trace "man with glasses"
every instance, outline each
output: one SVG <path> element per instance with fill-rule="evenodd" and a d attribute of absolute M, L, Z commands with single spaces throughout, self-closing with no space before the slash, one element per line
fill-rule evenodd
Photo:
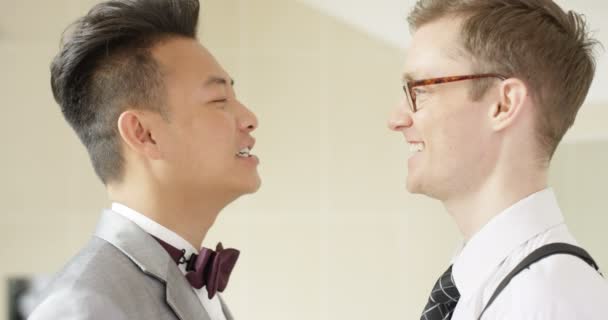
<path fill-rule="evenodd" d="M 551 0 L 419 0 L 408 19 L 414 35 L 406 57 L 404 80 L 405 99 L 389 121 L 389 128 L 403 134 L 413 152 L 408 162 L 407 188 L 410 192 L 423 194 L 441 201 L 456 222 L 466 243 L 436 284 L 420 319 L 607 319 L 603 308 L 608 302 L 608 285 L 590 255 L 578 246 L 568 229 L 547 178 L 550 161 L 561 139 L 572 124 L 586 96 L 595 72 L 593 50 L 597 42 L 588 36 L 586 24 L 581 15 L 564 11 Z"/>

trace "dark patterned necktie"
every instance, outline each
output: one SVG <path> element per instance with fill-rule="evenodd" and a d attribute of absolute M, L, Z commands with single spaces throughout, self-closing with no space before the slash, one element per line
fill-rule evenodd
<path fill-rule="evenodd" d="M 460 294 L 455 286 L 452 274 L 452 265 L 448 269 L 439 279 L 432 290 L 429 300 L 424 310 L 420 319 L 423 320 L 451 320 L 453 312 L 460 297 Z"/>

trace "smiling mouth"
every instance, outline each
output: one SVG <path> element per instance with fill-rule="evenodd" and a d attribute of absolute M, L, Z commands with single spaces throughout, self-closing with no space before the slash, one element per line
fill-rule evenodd
<path fill-rule="evenodd" d="M 250 152 L 251 152 L 251 148 L 250 147 L 246 147 L 242 149 L 236 154 L 237 157 L 244 158 L 248 158 L 252 156 Z"/>
<path fill-rule="evenodd" d="M 415 153 L 424 151 L 425 147 L 425 146 L 424 142 L 410 142 L 409 145 L 409 150 L 411 153 Z"/>

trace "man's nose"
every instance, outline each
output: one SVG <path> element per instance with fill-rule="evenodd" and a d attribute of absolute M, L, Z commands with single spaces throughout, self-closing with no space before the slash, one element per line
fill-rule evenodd
<path fill-rule="evenodd" d="M 388 128 L 393 131 L 401 131 L 412 126 L 413 124 L 412 114 L 410 110 L 406 107 L 403 101 L 393 112 L 389 118 L 388 123 Z"/>

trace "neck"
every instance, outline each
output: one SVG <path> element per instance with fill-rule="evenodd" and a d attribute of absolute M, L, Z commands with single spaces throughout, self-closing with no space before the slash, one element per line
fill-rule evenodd
<path fill-rule="evenodd" d="M 548 186 L 547 170 L 539 170 L 536 168 L 529 170 L 522 168 L 515 168 L 511 167 L 500 174 L 496 174 L 485 181 L 477 190 L 473 190 L 466 194 L 461 194 L 453 196 L 442 202 L 447 210 L 454 218 L 466 242 L 492 219 L 506 209 L 530 195 L 544 189 Z"/>
<path fill-rule="evenodd" d="M 177 191 L 171 188 L 163 188 L 149 184 L 139 184 L 135 186 L 125 183 L 119 186 L 108 186 L 108 192 L 111 201 L 120 203 L 144 215 L 176 233 L 186 240 L 195 248 L 200 248 L 205 237 L 219 213 L 230 201 L 220 201 L 221 198 L 211 194 L 192 193 Z"/>

